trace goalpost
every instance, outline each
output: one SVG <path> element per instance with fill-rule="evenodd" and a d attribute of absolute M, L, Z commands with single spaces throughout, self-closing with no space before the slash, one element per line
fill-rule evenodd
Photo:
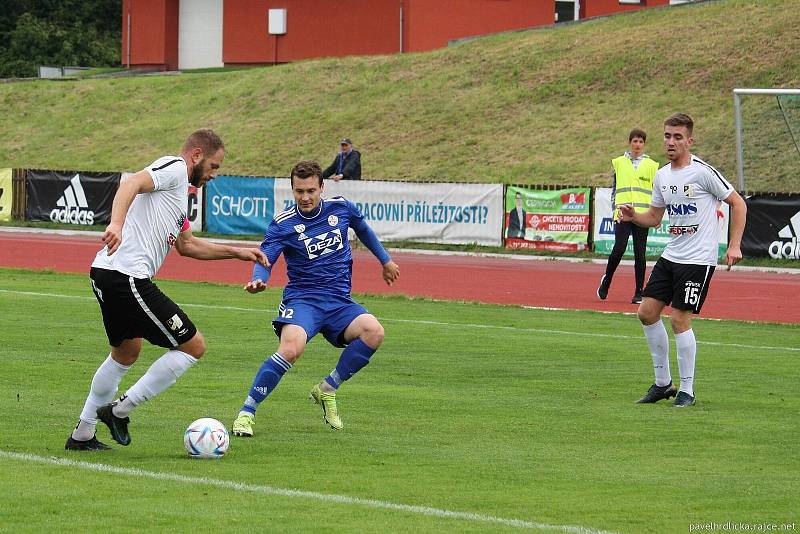
<path fill-rule="evenodd" d="M 745 191 L 746 179 L 751 190 L 782 192 L 800 192 L 800 89 L 771 89 L 737 88 L 733 90 L 736 136 L 738 190 Z M 750 95 L 756 98 L 742 98 Z"/>

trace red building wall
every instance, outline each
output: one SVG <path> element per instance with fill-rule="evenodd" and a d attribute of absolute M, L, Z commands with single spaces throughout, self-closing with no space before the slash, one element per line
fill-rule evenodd
<path fill-rule="evenodd" d="M 128 60 L 128 21 L 130 17 L 130 61 L 132 66 L 141 67 L 151 67 L 169 70 L 177 70 L 178 62 L 178 14 L 179 0 L 123 0 L 122 19 L 122 37 L 121 64 L 127 66 Z"/>
<path fill-rule="evenodd" d="M 445 47 L 450 40 L 491 33 L 553 24 L 555 8 L 554 0 L 228 0 L 223 2 L 223 61 L 226 65 L 282 63 L 317 57 L 356 55 L 391 54 L 401 52 L 401 10 L 404 52 L 418 52 Z M 130 61 L 132 66 L 178 69 L 179 4 L 190 0 L 123 0 L 121 57 L 123 66 L 127 64 L 128 36 L 128 14 L 131 20 Z M 618 0 L 581 0 L 581 17 L 585 18 L 669 4 L 669 0 L 641 0 L 641 4 L 620 4 Z M 269 8 L 287 10 L 287 34 L 280 36 L 269 35 L 267 29 Z"/>
<path fill-rule="evenodd" d="M 445 47 L 450 40 L 466 37 L 517 29 L 554 24 L 554 1 L 545 0 L 406 0 L 405 18 L 406 22 L 406 42 L 405 51 L 413 52 L 424 51 Z"/>
<path fill-rule="evenodd" d="M 303 0 L 237 0 L 237 2 L 224 1 L 223 60 L 226 65 L 236 64 L 286 62 L 316 57 L 398 53 L 400 45 L 400 0 L 339 0 L 333 1 Z M 279 36 L 269 35 L 267 30 L 268 10 L 272 9 L 283 8 L 287 10 L 287 34 Z"/>
<path fill-rule="evenodd" d="M 670 0 L 641 0 L 640 4 L 623 4 L 616 0 L 585 0 L 581 3 L 585 8 L 585 15 L 582 9 L 582 16 L 589 17 L 605 15 L 644 8 L 664 5 L 668 5 Z"/>

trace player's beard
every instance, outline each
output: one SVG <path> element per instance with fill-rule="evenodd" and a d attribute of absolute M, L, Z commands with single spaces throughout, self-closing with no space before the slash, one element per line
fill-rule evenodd
<path fill-rule="evenodd" d="M 205 157 L 193 167 L 192 174 L 189 181 L 191 185 L 195 187 L 199 187 L 202 181 L 203 175 L 203 170 L 205 161 Z"/>

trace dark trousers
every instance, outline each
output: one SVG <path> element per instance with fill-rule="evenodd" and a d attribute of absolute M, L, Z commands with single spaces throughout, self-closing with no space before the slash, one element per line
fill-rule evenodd
<path fill-rule="evenodd" d="M 610 285 L 613 275 L 619 264 L 627 247 L 629 237 L 633 234 L 633 245 L 635 265 L 635 270 L 636 292 L 641 292 L 643 288 L 646 266 L 646 245 L 649 228 L 638 226 L 631 222 L 617 222 L 615 226 L 615 243 L 608 260 L 606 271 L 606 283 Z"/>

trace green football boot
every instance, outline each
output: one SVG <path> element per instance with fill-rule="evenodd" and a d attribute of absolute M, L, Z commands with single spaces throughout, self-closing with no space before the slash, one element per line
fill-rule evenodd
<path fill-rule="evenodd" d="M 243 412 L 241 412 L 235 420 L 232 427 L 232 432 L 234 436 L 247 437 L 253 437 L 253 425 L 255 424 L 254 417 L 250 414 Z"/>
<path fill-rule="evenodd" d="M 343 424 L 339 416 L 336 401 L 336 394 L 323 392 L 318 383 L 311 390 L 309 398 L 313 399 L 315 403 L 321 405 L 323 410 L 324 419 L 333 429 L 340 430 L 343 428 Z"/>

